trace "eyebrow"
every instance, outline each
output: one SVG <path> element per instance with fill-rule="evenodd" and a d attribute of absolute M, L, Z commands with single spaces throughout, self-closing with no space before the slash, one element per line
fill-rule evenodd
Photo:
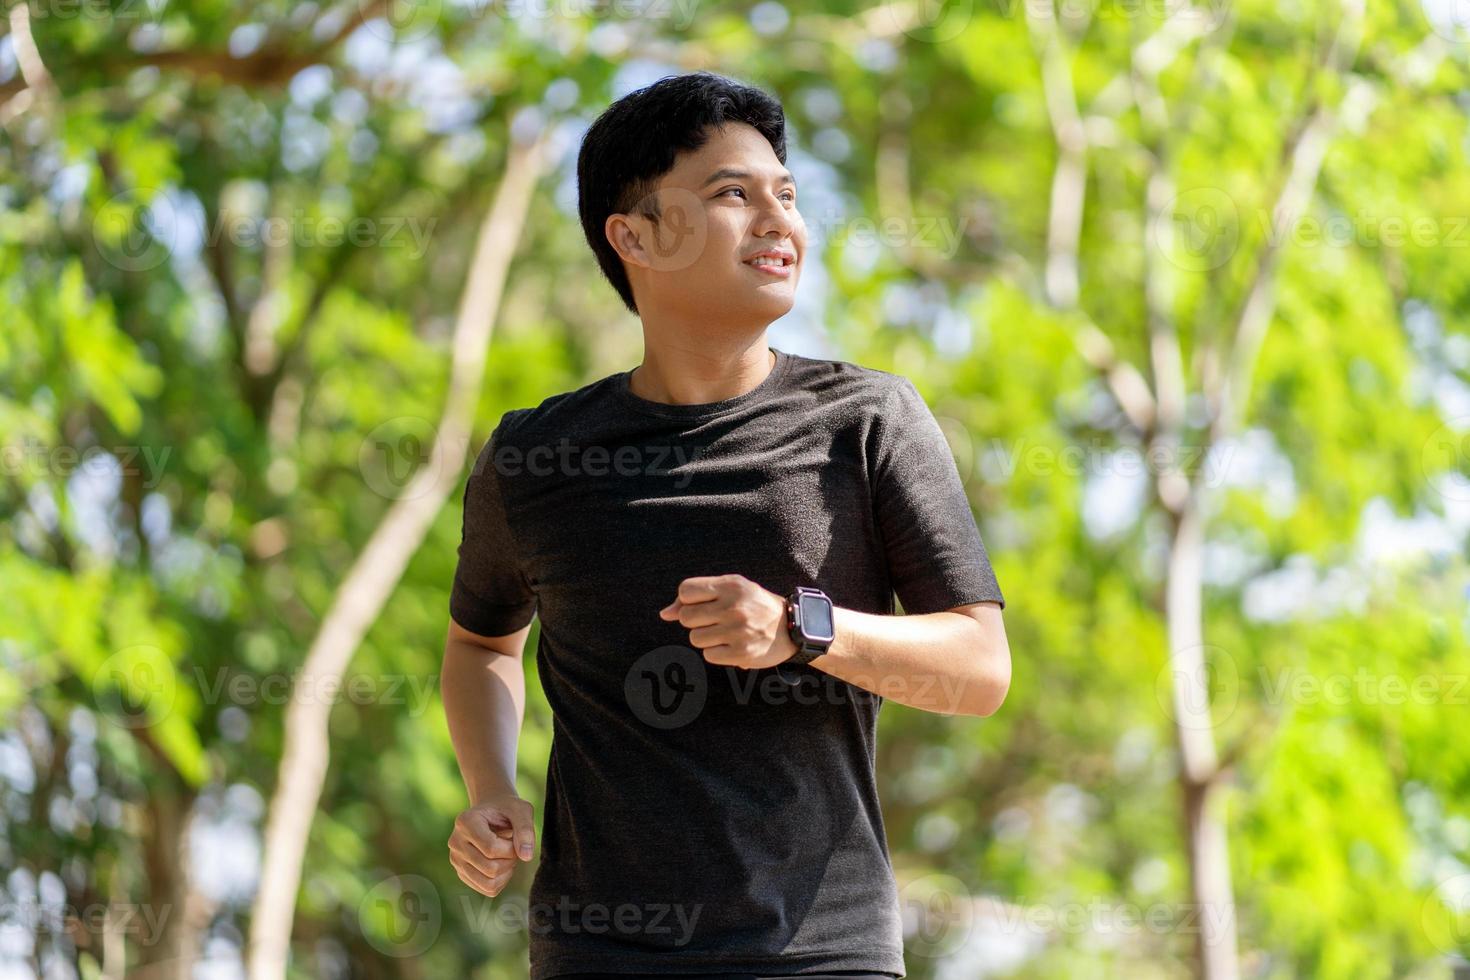
<path fill-rule="evenodd" d="M 700 187 L 704 187 L 721 179 L 753 179 L 755 175 L 748 171 L 726 167 L 717 170 L 706 179 Z M 779 181 L 782 185 L 789 184 L 793 187 L 797 186 L 796 181 L 790 172 L 783 170 L 779 176 Z"/>

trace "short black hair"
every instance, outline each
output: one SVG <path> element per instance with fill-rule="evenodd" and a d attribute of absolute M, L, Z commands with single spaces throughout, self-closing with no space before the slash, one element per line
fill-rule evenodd
<path fill-rule="evenodd" d="M 678 153 L 697 150 L 709 139 L 709 129 L 742 122 L 758 130 L 769 141 L 778 160 L 786 162 L 786 130 L 784 109 L 777 99 L 758 89 L 707 71 L 667 76 L 616 101 L 597 118 L 583 138 L 577 162 L 580 219 L 585 236 L 603 272 L 631 312 L 638 313 L 622 260 L 607 239 L 604 228 L 609 214 L 639 212 L 656 222 L 659 216 L 652 195 L 659 179 L 673 169 Z"/>

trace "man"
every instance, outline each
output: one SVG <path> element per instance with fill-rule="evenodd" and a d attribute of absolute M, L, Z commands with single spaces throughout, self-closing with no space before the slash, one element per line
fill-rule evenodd
<path fill-rule="evenodd" d="M 516 793 L 517 739 L 525 705 L 522 654 L 534 614 L 540 616 L 537 672 L 554 717 L 540 855 L 528 906 L 531 977 L 903 977 L 901 917 L 873 774 L 875 719 L 884 697 L 927 710 L 984 717 L 999 708 L 1009 686 L 1010 662 L 998 586 L 942 431 L 912 384 L 900 375 L 768 348 L 765 329 L 791 308 L 808 243 L 786 159 L 784 112 L 770 96 L 713 74 L 668 77 L 613 104 L 587 132 L 578 159 L 581 222 L 602 270 L 644 329 L 645 357 L 638 367 L 502 416 L 469 477 L 441 688 L 470 803 L 448 841 L 453 865 L 466 885 L 494 897 L 534 850 L 533 808 Z"/>

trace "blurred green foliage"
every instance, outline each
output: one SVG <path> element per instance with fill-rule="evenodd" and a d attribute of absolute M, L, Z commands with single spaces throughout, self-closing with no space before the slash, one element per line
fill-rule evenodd
<path fill-rule="evenodd" d="M 1245 974 L 1258 978 L 1438 976 L 1445 953 L 1470 951 L 1470 779 L 1464 563 L 1470 322 L 1467 40 L 1440 4 L 1372 3 L 1344 71 L 1321 68 L 1350 4 L 1062 4 L 1055 23 L 1087 141 L 1076 303 L 1056 303 L 1046 284 L 1058 149 L 1036 32 L 1023 3 L 857 6 L 843 3 L 627 5 L 86 3 L 41 0 L 0 37 L 0 624 L 0 862 L 9 920 L 42 924 L 18 968 L 92 977 L 116 950 L 96 921 L 67 929 L 53 912 L 114 908 L 174 913 L 159 930 L 123 930 L 123 952 L 135 965 L 240 955 L 264 802 L 273 790 L 288 683 L 344 573 L 412 468 L 447 384 L 449 334 L 470 251 L 513 135 L 554 127 L 561 156 L 533 202 L 490 351 L 475 447 L 500 414 L 637 363 L 640 331 L 599 276 L 575 219 L 575 137 L 608 101 L 667 72 L 705 66 L 762 85 L 786 102 L 805 214 L 822 246 L 806 310 L 772 329 L 772 343 L 803 352 L 819 330 L 832 356 L 910 375 L 947 426 L 1005 593 L 1015 681 L 1002 712 L 985 721 L 885 710 L 879 759 L 889 840 L 905 895 L 954 919 L 911 943 L 910 976 L 1179 977 L 1192 972 L 1192 937 L 1161 591 L 1167 520 L 1125 464 L 1142 451 L 1077 337 L 1090 322 L 1151 382 L 1149 317 L 1170 320 L 1193 393 L 1211 378 L 1265 261 L 1275 302 L 1236 439 L 1216 448 L 1206 507 L 1206 627 L 1218 743 L 1231 762 L 1225 801 Z M 333 760 L 299 895 L 293 976 L 522 976 L 525 930 L 494 918 L 525 892 L 526 875 L 495 903 L 467 891 L 449 867 L 444 845 L 464 796 L 435 692 L 460 517 L 456 493 L 357 654 L 332 722 Z M 1329 144 L 1300 221 L 1272 224 L 1297 136 L 1316 107 L 1333 113 Z M 551 726 L 531 670 L 521 788 L 538 809 Z M 433 898 L 433 941 L 394 916 L 404 889 Z M 1049 928 L 975 920 L 969 900 L 992 900 Z M 1175 194 L 1152 206 L 1179 235 L 1161 238 L 1147 194 L 1161 173 Z M 1189 401 L 1186 444 L 1200 445 L 1209 405 Z"/>

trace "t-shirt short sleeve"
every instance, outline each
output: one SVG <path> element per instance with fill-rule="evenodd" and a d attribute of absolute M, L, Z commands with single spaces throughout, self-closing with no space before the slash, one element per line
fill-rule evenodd
<path fill-rule="evenodd" d="M 926 614 L 984 600 L 1006 605 L 967 498 L 951 449 L 935 417 L 911 381 L 902 377 L 889 393 L 875 423 L 874 498 L 875 515 L 884 544 L 892 586 L 905 614 Z"/>
<path fill-rule="evenodd" d="M 462 535 L 450 599 L 450 612 L 453 620 L 466 630 L 481 636 L 498 637 L 513 633 L 530 623 L 536 611 L 536 594 L 524 574 L 503 499 L 501 477 L 493 464 L 498 437 L 507 423 L 504 416 L 476 459 L 464 490 Z"/>

